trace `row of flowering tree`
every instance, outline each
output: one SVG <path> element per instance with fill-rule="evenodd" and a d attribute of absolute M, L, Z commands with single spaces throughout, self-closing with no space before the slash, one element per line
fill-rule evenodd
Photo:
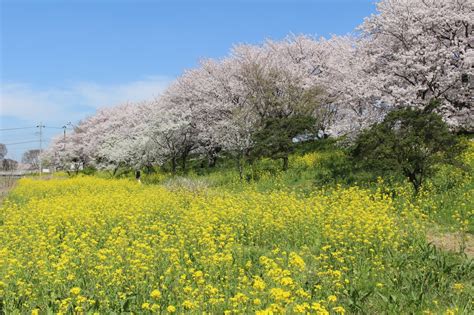
<path fill-rule="evenodd" d="M 260 135 L 292 137 L 288 130 L 300 133 L 346 134 L 351 135 L 381 119 L 390 109 L 408 106 L 424 109 L 435 98 L 441 105 L 436 109 L 453 129 L 473 131 L 474 5 L 471 0 L 382 0 L 377 5 L 377 14 L 368 17 L 353 36 L 334 36 L 329 39 L 317 39 L 307 36 L 291 36 L 281 41 L 267 41 L 260 45 L 236 45 L 228 56 L 219 60 L 202 60 L 198 68 L 187 71 L 166 89 L 159 98 L 136 104 L 127 104 L 100 110 L 94 115 L 81 121 L 67 138 L 58 137 L 46 153 L 47 158 L 58 167 L 91 165 L 116 171 L 121 166 L 139 168 L 168 163 L 174 173 L 178 167 L 184 169 L 191 153 L 208 159 L 209 166 L 215 164 L 218 155 L 224 152 L 234 157 L 241 170 L 243 159 L 259 149 L 260 142 L 273 144 L 269 141 L 261 141 Z M 279 139 L 275 139 L 284 151 L 287 146 Z M 305 122 L 299 129 L 290 124 Z M 285 129 L 272 132 L 271 128 Z"/>

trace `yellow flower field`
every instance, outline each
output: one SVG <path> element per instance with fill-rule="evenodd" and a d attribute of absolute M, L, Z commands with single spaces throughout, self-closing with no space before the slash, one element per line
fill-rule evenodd
<path fill-rule="evenodd" d="M 354 290 L 371 289 L 373 295 L 394 284 L 386 283 L 388 270 L 396 270 L 393 256 L 413 254 L 417 249 L 413 244 L 423 233 L 416 208 L 399 212 L 388 197 L 355 188 L 321 191 L 305 197 L 287 192 L 260 193 L 252 190 L 236 193 L 210 189 L 199 192 L 171 191 L 159 186 L 148 186 L 125 180 L 108 180 L 89 177 L 79 177 L 71 179 L 40 180 L 22 179 L 0 211 L 0 305 L 6 313 L 108 313 L 112 312 L 155 313 L 209 312 L 214 313 L 254 313 L 265 314 L 285 312 L 293 313 L 342 314 L 358 309 L 351 301 L 365 300 L 353 297 Z M 375 310 L 378 306 L 367 304 L 366 310 Z"/>

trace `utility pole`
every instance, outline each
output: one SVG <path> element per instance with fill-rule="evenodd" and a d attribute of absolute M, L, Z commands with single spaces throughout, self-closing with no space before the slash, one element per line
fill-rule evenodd
<path fill-rule="evenodd" d="M 42 140 L 43 142 L 42 135 L 42 129 L 45 128 L 45 127 L 41 121 L 38 126 L 37 124 L 37 128 L 39 128 L 39 138 L 40 143 L 39 150 L 39 171 L 40 177 L 42 174 L 42 162 L 41 158 L 42 152 Z"/>
<path fill-rule="evenodd" d="M 68 123 L 62 126 L 63 130 L 63 160 L 61 160 L 60 158 L 59 162 L 65 170 L 66 166 L 66 163 L 65 163 L 66 157 L 66 134 L 68 126 L 74 127 L 73 126 L 71 122 L 68 122 Z M 62 164 L 63 161 L 64 161 L 65 164 L 63 165 Z"/>
<path fill-rule="evenodd" d="M 62 125 L 63 131 L 63 151 L 66 151 L 66 131 L 67 127 L 65 124 L 63 127 Z"/>

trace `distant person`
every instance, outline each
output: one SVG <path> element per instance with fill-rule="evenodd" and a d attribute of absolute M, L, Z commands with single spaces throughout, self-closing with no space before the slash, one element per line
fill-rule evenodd
<path fill-rule="evenodd" d="M 141 183 L 141 174 L 140 170 L 137 170 L 135 173 L 136 180 L 140 183 Z"/>

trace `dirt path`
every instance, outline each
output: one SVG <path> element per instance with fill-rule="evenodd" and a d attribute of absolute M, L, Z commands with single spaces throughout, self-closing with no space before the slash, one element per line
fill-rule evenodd
<path fill-rule="evenodd" d="M 474 258 L 474 236 L 470 234 L 464 234 L 464 242 L 462 241 L 463 237 L 460 233 L 450 233 L 435 231 L 430 231 L 427 235 L 427 240 L 441 250 L 459 253 L 463 251 L 468 258 Z M 461 248 L 464 247 L 464 249 Z"/>

